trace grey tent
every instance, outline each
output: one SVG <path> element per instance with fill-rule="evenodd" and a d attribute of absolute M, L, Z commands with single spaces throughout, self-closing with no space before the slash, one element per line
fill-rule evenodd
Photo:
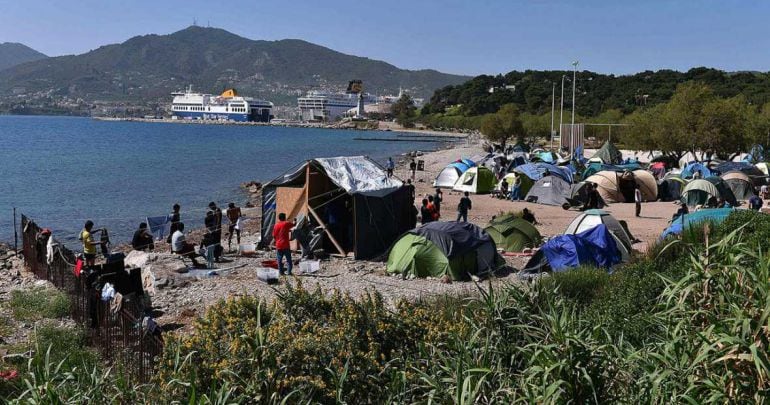
<path fill-rule="evenodd" d="M 607 164 L 620 164 L 623 160 L 622 153 L 609 141 L 605 141 L 605 142 L 600 149 L 596 151 L 594 155 L 589 159 L 601 159 L 602 163 Z"/>
<path fill-rule="evenodd" d="M 551 205 L 560 206 L 565 203 L 571 194 L 571 185 L 562 179 L 556 176 L 548 176 L 540 179 L 533 184 L 525 198 L 526 201 L 547 205 Z"/>
<path fill-rule="evenodd" d="M 356 259 L 366 259 L 375 257 L 385 252 L 400 235 L 413 228 L 415 217 L 411 192 L 398 178 L 388 178 L 384 169 L 368 157 L 358 156 L 354 157 L 316 158 L 305 162 L 267 184 L 263 189 L 262 204 L 261 244 L 266 247 L 272 240 L 272 229 L 278 213 L 285 213 L 289 219 L 304 215 L 323 227 L 325 234 L 325 249 L 343 254 L 352 253 Z"/>
<path fill-rule="evenodd" d="M 746 173 L 739 171 L 731 171 L 722 175 L 721 177 L 730 189 L 737 200 L 742 201 L 748 201 L 751 197 L 755 195 L 753 184 L 751 178 Z"/>

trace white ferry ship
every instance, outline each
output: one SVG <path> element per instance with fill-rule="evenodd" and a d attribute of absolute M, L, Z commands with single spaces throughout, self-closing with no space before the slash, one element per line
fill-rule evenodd
<path fill-rule="evenodd" d="M 172 103 L 172 119 L 218 120 L 223 121 L 252 122 L 269 122 L 272 118 L 273 103 L 267 101 L 238 96 L 236 89 L 228 89 L 218 96 L 192 92 L 192 85 L 184 92 L 171 93 L 174 97 Z"/>
<path fill-rule="evenodd" d="M 309 91 L 305 96 L 298 98 L 298 105 L 302 121 L 314 121 L 331 122 L 344 115 L 352 108 L 357 107 L 359 100 L 359 94 L 355 93 L 334 93 L 319 91 Z M 369 94 L 364 94 L 364 104 L 370 104 L 376 102 L 376 97 Z"/>

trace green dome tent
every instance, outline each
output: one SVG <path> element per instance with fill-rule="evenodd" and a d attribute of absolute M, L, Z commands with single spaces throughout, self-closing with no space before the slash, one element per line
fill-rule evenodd
<path fill-rule="evenodd" d="M 470 223 L 456 222 L 432 222 L 404 234 L 392 247 L 387 260 L 387 273 L 400 274 L 404 277 L 441 277 L 448 275 L 454 280 L 467 280 L 471 276 L 492 272 L 504 263 L 497 253 L 495 243 L 491 236 L 477 226 Z"/>
<path fill-rule="evenodd" d="M 482 166 L 483 167 L 472 167 L 460 175 L 453 188 L 454 191 L 467 192 L 478 194 L 484 194 L 492 192 L 498 183 L 492 171 L 487 168 Z"/>
<path fill-rule="evenodd" d="M 681 201 L 689 207 L 693 207 L 706 204 L 711 197 L 716 197 L 717 199 L 720 195 L 716 186 L 707 180 L 701 179 L 697 179 L 689 182 L 682 191 L 681 196 Z"/>
<path fill-rule="evenodd" d="M 602 163 L 607 164 L 618 164 L 623 161 L 623 157 L 621 152 L 609 141 L 605 141 L 601 148 L 595 152 L 595 154 L 588 160 L 593 161 L 596 159 L 600 159 Z"/>
<path fill-rule="evenodd" d="M 542 241 L 542 237 L 536 228 L 528 222 L 520 218 L 516 218 L 512 216 L 507 216 L 501 220 L 494 220 L 484 229 L 491 237 L 494 241 L 496 246 L 508 252 L 520 252 L 525 248 L 533 248 L 539 246 Z"/>

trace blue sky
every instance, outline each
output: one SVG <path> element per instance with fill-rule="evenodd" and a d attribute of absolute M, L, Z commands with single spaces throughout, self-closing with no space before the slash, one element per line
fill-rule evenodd
<path fill-rule="evenodd" d="M 200 26 L 209 24 L 252 39 L 300 38 L 346 53 L 387 61 L 405 69 L 432 68 L 447 72 L 465 74 L 497 73 L 527 69 L 571 69 L 570 61 L 580 59 L 580 69 L 619 74 L 666 68 L 685 70 L 695 66 L 707 66 L 730 70 L 770 70 L 770 1 L 706 0 L 674 1 L 640 0 L 591 1 L 439 0 L 322 1 L 316 0 L 252 1 L 230 0 L 130 0 L 0 0 L 0 42 L 21 42 L 49 55 L 83 53 L 104 44 L 121 42 L 133 36 L 150 33 L 167 34 L 189 26 L 195 18 Z"/>

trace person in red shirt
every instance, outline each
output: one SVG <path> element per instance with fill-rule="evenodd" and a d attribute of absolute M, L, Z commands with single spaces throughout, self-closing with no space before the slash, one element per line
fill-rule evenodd
<path fill-rule="evenodd" d="M 284 271 L 283 259 L 286 258 L 288 271 L 288 275 L 291 275 L 293 266 L 290 245 L 290 231 L 294 225 L 286 220 L 286 213 L 279 213 L 278 218 L 279 222 L 275 224 L 272 235 L 276 251 L 278 265 L 280 274 L 283 275 Z"/>

